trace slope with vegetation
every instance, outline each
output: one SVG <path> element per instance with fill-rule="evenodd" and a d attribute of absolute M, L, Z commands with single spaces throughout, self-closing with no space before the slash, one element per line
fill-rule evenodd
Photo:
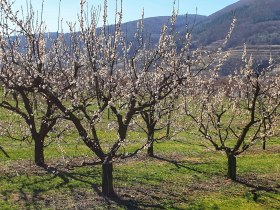
<path fill-rule="evenodd" d="M 212 43 L 222 39 L 227 32 L 228 25 L 229 25 L 234 15 L 237 19 L 237 23 L 235 31 L 231 39 L 228 44 L 229 48 L 230 47 L 242 46 L 244 42 L 250 45 L 280 45 L 280 39 L 278 35 L 280 31 L 279 27 L 280 21 L 280 1 L 276 0 L 268 0 L 264 1 L 258 0 L 241 0 L 207 17 L 194 31 L 194 36 L 199 45 L 208 45 Z"/>
<path fill-rule="evenodd" d="M 177 31 L 181 32 L 186 30 L 186 24 L 190 25 L 194 25 L 192 32 L 193 38 L 192 46 L 203 46 L 212 45 L 216 46 L 217 42 L 221 41 L 226 36 L 230 24 L 234 16 L 237 18 L 237 22 L 235 30 L 231 39 L 228 43 L 228 47 L 232 47 L 243 46 L 244 42 L 250 45 L 280 45 L 280 40 L 279 35 L 280 31 L 279 27 L 280 21 L 280 1 L 276 0 L 268 0 L 264 1 L 260 0 L 241 0 L 220 10 L 209 16 L 191 15 L 183 16 L 179 16 L 177 21 L 176 28 Z M 168 17 L 145 18 L 145 30 L 154 38 L 159 38 L 160 27 L 165 23 L 167 23 Z M 127 29 L 128 35 L 133 33 L 130 31 L 135 31 L 137 23 L 135 21 L 124 24 Z"/>

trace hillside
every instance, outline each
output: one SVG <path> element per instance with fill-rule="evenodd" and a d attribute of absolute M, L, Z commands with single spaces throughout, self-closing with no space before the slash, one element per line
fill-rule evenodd
<path fill-rule="evenodd" d="M 237 22 L 235 30 L 228 46 L 230 47 L 234 47 L 242 45 L 246 43 L 250 45 L 280 45 L 280 39 L 279 35 L 280 31 L 279 25 L 280 25 L 280 0 L 240 0 L 240 1 L 229 6 L 209 16 L 194 29 L 194 39 L 197 44 L 201 46 L 210 45 L 224 38 L 227 33 L 230 24 L 234 15 L 237 19 Z"/>
<path fill-rule="evenodd" d="M 234 15 L 237 19 L 237 23 L 233 35 L 228 44 L 229 48 L 241 46 L 245 43 L 249 45 L 280 45 L 280 0 L 241 0 L 226 7 L 207 17 L 200 15 L 189 15 L 186 22 L 186 16 L 182 15 L 177 17 L 176 30 L 183 33 L 187 22 L 191 27 L 194 23 L 193 34 L 193 47 L 206 46 L 214 46 L 225 38 Z M 162 26 L 167 23 L 170 17 L 165 16 L 163 17 L 144 18 L 145 30 L 146 34 L 151 38 L 153 43 L 155 43 L 159 37 L 160 31 Z M 123 24 L 123 28 L 126 32 L 128 36 L 132 38 L 136 30 L 137 22 L 139 21 L 133 21 Z"/>
<path fill-rule="evenodd" d="M 162 27 L 167 24 L 167 25 L 170 24 L 170 16 L 162 16 L 158 17 L 144 18 L 144 35 L 150 40 L 152 44 L 154 44 L 158 41 L 161 31 Z M 176 27 L 176 31 L 181 32 L 185 32 L 186 28 L 186 24 L 187 25 L 191 28 L 195 28 L 196 27 L 203 21 L 208 17 L 200 15 L 188 14 L 190 15 L 179 15 L 177 18 L 175 26 Z M 138 21 L 133 21 L 122 24 L 122 28 L 125 33 L 125 35 L 128 39 L 129 40 L 133 40 L 134 35 L 137 30 L 137 23 L 140 21 L 136 20 Z"/>
<path fill-rule="evenodd" d="M 187 23 L 194 26 L 192 32 L 193 38 L 192 43 L 192 47 L 202 47 L 210 50 L 220 46 L 227 34 L 234 15 L 237 19 L 236 26 L 231 38 L 228 43 L 227 47 L 231 49 L 231 56 L 222 69 L 222 74 L 225 75 L 231 72 L 241 64 L 241 58 L 243 51 L 243 43 L 247 44 L 247 50 L 248 54 L 252 54 L 258 63 L 267 63 L 271 54 L 275 61 L 279 62 L 280 53 L 280 0 L 241 0 L 222 9 L 207 17 L 199 15 L 188 15 L 188 21 L 186 21 L 186 16 L 178 16 L 176 27 L 177 32 L 185 32 Z M 169 17 L 156 17 L 144 19 L 146 35 L 149 35 L 154 45 L 157 42 L 162 25 L 168 23 Z M 133 37 L 133 35 L 136 30 L 137 20 L 123 24 L 130 37 Z"/>
<path fill-rule="evenodd" d="M 225 37 L 229 29 L 232 20 L 234 16 L 237 17 L 237 21 L 235 29 L 227 47 L 235 50 L 234 53 L 236 55 L 242 53 L 240 49 L 245 42 L 252 49 L 253 55 L 256 52 L 262 56 L 263 51 L 262 48 L 266 48 L 270 46 L 274 46 L 273 54 L 274 54 L 280 51 L 280 0 L 241 0 L 220 10 L 209 16 L 197 15 L 192 14 L 184 15 L 179 15 L 175 25 L 176 31 L 183 34 L 186 30 L 186 26 L 187 24 L 192 31 L 192 47 L 205 47 L 209 49 L 217 48 Z M 159 17 L 144 18 L 144 32 L 145 40 L 149 40 L 152 45 L 157 44 L 163 24 L 169 24 L 170 16 L 161 16 Z M 139 20 L 122 23 L 122 29 L 126 37 L 128 42 L 135 40 L 134 36 L 137 30 L 137 24 Z M 114 31 L 114 26 L 108 26 L 108 31 Z M 56 37 L 58 33 L 50 33 L 52 38 Z M 65 34 L 65 39 L 69 40 L 69 34 Z M 265 51 L 266 56 L 270 54 Z"/>

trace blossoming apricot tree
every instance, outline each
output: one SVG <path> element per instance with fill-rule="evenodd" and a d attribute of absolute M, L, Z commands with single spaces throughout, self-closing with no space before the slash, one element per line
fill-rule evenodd
<path fill-rule="evenodd" d="M 200 75 L 193 87 L 193 93 L 189 98 L 189 106 L 185 110 L 186 115 L 190 117 L 197 126 L 200 136 L 207 140 L 216 150 L 225 152 L 228 159 L 228 177 L 233 180 L 236 180 L 236 157 L 251 147 L 265 138 L 273 136 L 278 133 L 279 119 L 280 93 L 280 88 L 279 84 L 280 78 L 279 74 L 271 74 L 273 61 L 270 58 L 270 66 L 260 69 L 254 68 L 252 56 L 248 58 L 246 54 L 246 48 L 245 46 L 242 60 L 244 65 L 241 69 L 230 75 L 224 77 L 220 76 L 213 70 L 207 75 Z"/>
<path fill-rule="evenodd" d="M 46 109 L 39 127 L 44 127 L 44 136 L 56 123 L 57 118 L 62 118 L 68 120 L 74 124 L 80 137 L 85 144 L 97 157 L 102 163 L 102 191 L 104 195 L 111 197 L 115 196 L 113 187 L 112 164 L 117 157 L 126 157 L 118 150 L 129 141 L 127 135 L 133 118 L 151 107 L 156 105 L 174 93 L 187 77 L 186 67 L 189 61 L 183 58 L 189 53 L 189 34 L 187 34 L 185 46 L 181 49 L 177 49 L 176 40 L 177 34 L 166 26 L 163 27 L 158 44 L 153 48 L 145 42 L 143 35 L 143 19 L 139 24 L 135 37 L 136 41 L 130 42 L 126 39 L 121 27 L 122 19 L 122 9 L 116 12 L 116 22 L 112 30 L 106 26 L 107 20 L 107 1 L 104 0 L 103 27 L 97 28 L 97 16 L 95 11 L 86 12 L 84 8 L 85 1 L 81 0 L 81 11 L 79 17 L 79 32 L 76 32 L 75 24 L 68 23 L 70 34 L 58 33 L 55 38 L 49 36 L 45 33 L 43 20 L 35 21 L 34 13 L 31 9 L 25 18 L 21 19 L 13 12 L 9 1 L 5 0 L 0 2 L 1 8 L 1 80 L 4 87 L 9 92 L 17 94 L 13 104 L 22 99 L 24 103 L 23 111 L 19 112 L 19 106 L 7 105 L 7 100 L 2 103 L 4 108 L 17 112 L 24 118 L 27 123 L 34 123 L 29 127 L 34 129 L 38 119 L 33 121 L 35 102 L 32 97 L 38 98 Z M 108 141 L 102 144 L 103 140 L 100 136 L 98 130 L 105 120 L 104 113 L 109 108 L 114 116 L 111 120 L 116 126 L 114 130 L 116 138 L 108 145 Z M 171 25 L 174 25 L 176 18 L 175 12 L 171 19 Z M 147 92 L 153 97 L 147 97 Z M 41 131 L 35 131 L 36 136 Z M 16 36 L 11 36 L 12 32 Z"/>

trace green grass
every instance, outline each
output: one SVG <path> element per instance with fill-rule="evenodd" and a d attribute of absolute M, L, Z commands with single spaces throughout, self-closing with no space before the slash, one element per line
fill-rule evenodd
<path fill-rule="evenodd" d="M 100 165 L 83 167 L 79 167 L 69 170 L 64 167 L 65 163 L 55 145 L 46 148 L 46 161 L 51 165 L 58 165 L 60 173 L 47 173 L 43 170 L 34 166 L 32 162 L 32 145 L 15 148 L 16 142 L 11 148 L 7 148 L 11 154 L 13 160 L 7 160 L 1 156 L 0 189 L 0 209 L 109 209 L 161 209 L 266 209 L 280 209 L 279 180 L 280 157 L 279 153 L 280 147 L 276 140 L 268 147 L 267 151 L 263 151 L 257 146 L 238 158 L 238 176 L 242 183 L 229 181 L 226 177 L 226 159 L 224 153 L 214 152 L 202 146 L 193 139 L 186 141 L 182 138 L 177 141 L 169 141 L 155 145 L 155 152 L 163 159 L 155 158 L 149 158 L 142 154 L 137 157 L 123 161 L 119 161 L 114 164 L 114 183 L 116 191 L 126 202 L 120 203 L 104 199 L 100 196 L 101 174 Z M 70 144 L 62 145 L 68 156 L 80 156 L 84 154 L 92 155 L 81 143 L 77 147 L 74 141 Z M 13 154 L 21 148 L 21 152 Z"/>
<path fill-rule="evenodd" d="M 0 152 L 0 209 L 111 209 L 234 209 L 250 209 L 255 210 L 280 209 L 280 142 L 278 137 L 267 142 L 267 150 L 263 151 L 259 143 L 237 158 L 238 172 L 238 182 L 232 182 L 226 178 L 227 168 L 227 161 L 224 153 L 213 151 L 210 145 L 194 136 L 187 133 L 182 133 L 172 140 L 155 144 L 156 158 L 147 157 L 144 150 L 137 156 L 129 159 L 116 161 L 114 165 L 114 182 L 115 190 L 123 201 L 114 201 L 103 198 L 100 193 L 101 189 L 101 165 L 77 167 L 67 167 L 67 165 L 80 165 L 85 160 L 89 162 L 96 159 L 95 155 L 78 139 L 74 131 L 70 130 L 63 140 L 55 141 L 49 146 L 45 148 L 45 159 L 48 164 L 57 168 L 59 172 L 49 173 L 33 164 L 33 143 L 15 141 L 5 138 L 0 138 L 0 144 L 11 157 L 7 158 Z M 145 139 L 143 132 L 136 130 L 128 134 L 129 142 L 119 150 L 129 152 L 141 146 Z M 103 124 L 99 132 L 104 147 L 109 148 L 116 136 L 114 132 L 106 129 L 106 123 Z M 0 113 L 0 118 L 5 120 L 4 114 Z"/>

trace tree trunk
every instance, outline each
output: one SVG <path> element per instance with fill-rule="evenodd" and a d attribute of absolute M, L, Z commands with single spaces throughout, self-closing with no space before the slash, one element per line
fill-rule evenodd
<path fill-rule="evenodd" d="M 35 164 L 38 166 L 43 166 L 45 165 L 44 158 L 44 145 L 43 141 L 44 143 L 43 139 L 38 138 L 40 139 L 38 139 L 36 138 L 34 139 L 35 143 Z"/>
<path fill-rule="evenodd" d="M 154 139 L 155 127 L 155 123 L 151 123 L 151 124 L 148 128 L 148 142 L 147 155 L 151 157 L 155 156 L 154 155 Z"/>
<path fill-rule="evenodd" d="M 235 181 L 236 179 L 236 157 L 232 154 L 228 154 L 228 178 L 230 178 L 230 179 Z"/>
<path fill-rule="evenodd" d="M 154 152 L 153 145 L 154 142 L 150 142 L 148 145 L 147 151 L 147 155 L 151 157 L 153 157 L 154 156 Z"/>
<path fill-rule="evenodd" d="M 108 114 L 107 117 L 109 121 L 110 119 L 110 109 L 108 109 Z"/>
<path fill-rule="evenodd" d="M 263 142 L 262 149 L 265 150 L 266 150 L 266 140 L 263 140 Z"/>
<path fill-rule="evenodd" d="M 167 127 L 166 132 L 166 136 L 169 137 L 170 136 L 170 132 L 171 118 L 171 111 L 168 112 L 167 120 L 167 124 L 166 129 Z"/>
<path fill-rule="evenodd" d="M 114 191 L 113 184 L 113 164 L 111 163 L 103 163 L 102 166 L 102 191 L 103 195 L 107 197 L 112 198 L 116 197 L 116 195 Z"/>

